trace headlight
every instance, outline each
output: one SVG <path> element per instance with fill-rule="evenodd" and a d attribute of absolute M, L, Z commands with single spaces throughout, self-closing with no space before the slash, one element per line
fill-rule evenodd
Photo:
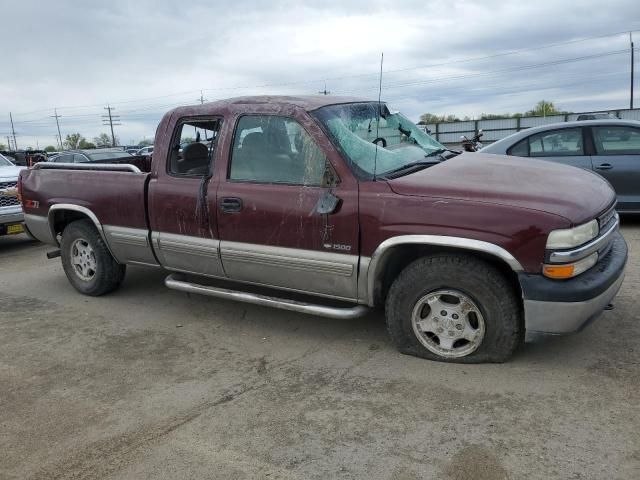
<path fill-rule="evenodd" d="M 594 218 L 594 220 L 574 228 L 568 229 L 555 230 L 549 233 L 547 241 L 546 248 L 550 250 L 574 248 L 588 242 L 597 236 L 599 232 L 598 222 Z"/>

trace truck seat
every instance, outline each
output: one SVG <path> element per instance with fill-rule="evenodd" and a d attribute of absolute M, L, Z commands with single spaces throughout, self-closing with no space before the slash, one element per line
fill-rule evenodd
<path fill-rule="evenodd" d="M 188 145 L 183 148 L 182 157 L 178 162 L 179 173 L 186 174 L 203 174 L 207 173 L 209 165 L 209 152 L 207 146 L 199 142 L 195 142 Z"/>

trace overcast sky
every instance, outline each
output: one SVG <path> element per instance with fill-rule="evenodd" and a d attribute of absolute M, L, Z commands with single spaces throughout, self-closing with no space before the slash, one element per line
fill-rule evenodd
<path fill-rule="evenodd" d="M 10 132 L 9 111 L 13 112 L 18 147 L 55 145 L 54 107 L 59 112 L 62 135 L 79 131 L 89 139 L 109 129 L 101 125 L 102 107 L 111 102 L 122 119 L 115 132 L 125 144 L 153 136 L 158 118 L 173 106 L 196 103 L 202 89 L 205 100 L 255 94 L 314 94 L 326 87 L 333 93 L 376 98 L 380 53 L 384 51 L 383 99 L 415 120 L 424 112 L 474 117 L 484 112 L 495 113 L 525 111 L 544 98 L 567 110 L 578 111 L 629 107 L 629 35 L 605 36 L 616 32 L 640 30 L 640 0 L 578 1 L 541 0 L 535 1 L 333 1 L 313 2 L 192 0 L 188 2 L 131 0 L 73 1 L 3 0 L 1 31 L 3 66 L 0 83 L 0 144 Z M 604 37 L 543 48 L 536 48 L 600 35 Z M 637 102 L 640 106 L 640 81 L 636 81 Z M 636 72 L 640 78 L 640 59 L 636 53 Z M 640 31 L 635 34 L 636 48 L 640 47 Z"/>

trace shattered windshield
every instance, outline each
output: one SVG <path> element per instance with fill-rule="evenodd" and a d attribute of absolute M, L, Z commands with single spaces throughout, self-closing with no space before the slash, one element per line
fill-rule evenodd
<path fill-rule="evenodd" d="M 399 113 L 391 113 L 386 105 L 374 102 L 326 106 L 312 113 L 325 127 L 351 163 L 369 175 L 382 175 L 416 162 L 425 161 L 427 156 L 446 148 L 421 130 L 411 121 Z"/>

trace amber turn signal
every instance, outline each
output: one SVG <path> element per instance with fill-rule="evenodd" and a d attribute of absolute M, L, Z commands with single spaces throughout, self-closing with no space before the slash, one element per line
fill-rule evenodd
<path fill-rule="evenodd" d="M 574 267 L 573 263 L 568 265 L 543 265 L 543 274 L 549 278 L 558 279 L 564 279 L 571 278 L 574 274 Z"/>

